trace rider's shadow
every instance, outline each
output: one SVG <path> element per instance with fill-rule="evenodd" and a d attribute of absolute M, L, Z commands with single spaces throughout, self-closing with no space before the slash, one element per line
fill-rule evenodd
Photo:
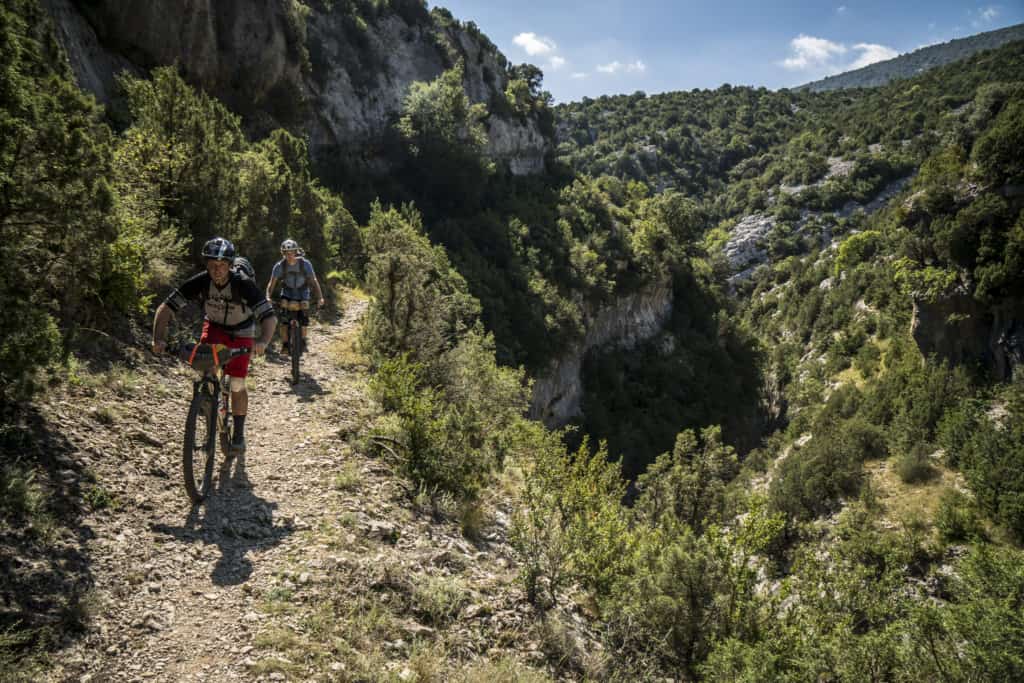
<path fill-rule="evenodd" d="M 244 583 L 253 573 L 253 564 L 248 555 L 250 551 L 267 548 L 277 544 L 295 530 L 291 523 L 275 523 L 273 514 L 278 505 L 255 495 L 247 476 L 244 454 L 222 465 L 219 475 L 218 485 L 202 506 L 193 506 L 182 526 L 176 527 L 160 524 L 152 526 L 154 531 L 170 535 L 181 541 L 215 543 L 221 554 L 210 576 L 215 585 L 224 586 Z"/>
<path fill-rule="evenodd" d="M 300 373 L 300 381 L 290 387 L 292 392 L 298 396 L 298 403 L 305 403 L 313 402 L 317 396 L 325 395 L 330 393 L 327 389 L 326 391 L 315 378 L 305 373 Z"/>

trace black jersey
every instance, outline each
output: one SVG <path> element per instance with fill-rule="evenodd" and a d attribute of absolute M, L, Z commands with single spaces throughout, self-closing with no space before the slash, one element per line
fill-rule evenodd
<path fill-rule="evenodd" d="M 256 337 L 256 324 L 273 314 L 272 305 L 256 285 L 254 281 L 235 271 L 230 272 L 228 281 L 222 288 L 216 285 L 207 271 L 202 271 L 187 280 L 167 297 L 165 302 L 172 311 L 178 312 L 190 301 L 199 302 L 203 308 L 206 320 L 238 337 Z"/>

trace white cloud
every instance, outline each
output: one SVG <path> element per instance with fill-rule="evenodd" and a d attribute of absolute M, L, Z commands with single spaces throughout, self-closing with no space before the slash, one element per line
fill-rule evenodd
<path fill-rule="evenodd" d="M 802 34 L 790 42 L 791 55 L 779 63 L 784 68 L 795 71 L 803 71 L 809 74 L 827 75 L 860 68 L 881 61 L 897 57 L 899 53 L 893 48 L 880 44 L 861 42 L 849 47 L 845 44 Z"/>
<path fill-rule="evenodd" d="M 978 29 L 983 27 L 987 24 L 991 24 L 1000 14 L 1000 7 L 991 5 L 975 10 L 969 10 L 968 14 L 976 17 L 971 20 L 971 24 L 973 28 Z"/>
<path fill-rule="evenodd" d="M 636 61 L 626 64 L 624 64 L 616 60 L 604 65 L 598 65 L 595 69 L 599 72 L 609 74 L 615 74 L 620 72 L 631 73 L 644 73 L 646 70 L 646 64 L 641 60 L 637 59 Z"/>
<path fill-rule="evenodd" d="M 854 49 L 862 52 L 859 56 L 847 69 L 858 69 L 880 61 L 888 60 L 897 57 L 899 53 L 895 49 L 879 44 L 859 43 L 854 45 Z"/>
<path fill-rule="evenodd" d="M 573 72 L 570 77 L 573 79 L 583 79 L 587 78 L 588 74 L 584 72 Z"/>
<path fill-rule="evenodd" d="M 843 14 L 847 11 L 847 7 L 844 5 L 840 5 L 836 10 L 837 13 L 842 15 Z"/>
<path fill-rule="evenodd" d="M 551 57 L 549 64 L 550 70 L 558 70 L 566 64 L 566 60 L 562 57 L 556 55 Z"/>
<path fill-rule="evenodd" d="M 844 45 L 820 38 L 800 34 L 797 38 L 793 39 L 790 44 L 793 54 L 781 62 L 784 67 L 791 70 L 804 70 L 820 68 L 828 66 L 834 56 L 841 55 L 848 51 Z"/>
<path fill-rule="evenodd" d="M 517 35 L 513 38 L 513 42 L 522 49 L 530 56 L 545 55 L 554 53 L 557 47 L 554 41 L 549 38 L 539 36 L 535 33 L 531 32 L 524 32 Z"/>

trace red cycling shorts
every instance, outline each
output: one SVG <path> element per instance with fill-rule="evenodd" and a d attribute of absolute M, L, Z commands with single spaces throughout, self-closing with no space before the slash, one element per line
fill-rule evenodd
<path fill-rule="evenodd" d="M 207 321 L 204 321 L 200 339 L 201 343 L 222 344 L 230 348 L 253 348 L 254 339 L 247 337 L 236 337 L 227 332 L 222 328 Z M 234 377 L 247 377 L 251 353 L 236 357 L 225 366 L 225 374 Z"/>

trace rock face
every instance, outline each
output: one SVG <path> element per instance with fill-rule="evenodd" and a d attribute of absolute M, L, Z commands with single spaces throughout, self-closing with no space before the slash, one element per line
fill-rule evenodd
<path fill-rule="evenodd" d="M 334 3 L 329 10 L 286 0 L 148 0 L 44 0 L 80 85 L 106 104 L 115 98 L 115 76 L 124 70 L 140 76 L 157 66 L 177 64 L 187 81 L 216 96 L 241 115 L 250 131 L 260 134 L 280 126 L 308 134 L 312 156 L 323 159 L 337 152 L 362 158 L 370 168 L 387 172 L 375 150 L 397 118 L 412 82 L 433 80 L 461 59 L 465 65 L 464 87 L 471 101 L 489 103 L 503 97 L 508 81 L 505 59 L 480 32 L 454 21 L 438 22 L 429 15 L 382 9 L 370 21 L 352 14 L 347 3 Z M 542 133 L 535 118 L 491 116 L 488 121 L 489 154 L 516 175 L 541 172 L 551 143 Z"/>
<path fill-rule="evenodd" d="M 144 73 L 154 67 L 177 63 L 186 79 L 235 107 L 244 102 L 260 107 L 281 83 L 299 80 L 301 68 L 299 37 L 284 4 L 276 0 L 190 0 L 184 3 L 177 0 L 99 0 L 91 2 L 62 0 L 45 0 L 46 4 L 59 27 L 59 33 L 81 86 L 90 90 L 103 102 L 109 102 L 113 94 L 113 79 L 123 67 L 135 73 Z"/>
<path fill-rule="evenodd" d="M 965 292 L 958 292 L 936 302 L 915 301 L 911 326 L 912 335 L 924 356 L 934 354 L 956 365 L 983 365 L 995 379 L 1006 380 L 1024 372 L 1024 300 L 1008 300 L 987 308 Z"/>
<path fill-rule="evenodd" d="M 548 370 L 535 381 L 530 412 L 531 419 L 542 420 L 547 427 L 558 427 L 581 415 L 581 402 L 583 395 L 583 383 L 581 371 L 585 355 L 592 350 L 604 348 L 618 348 L 631 349 L 658 334 L 671 314 L 673 303 L 671 282 L 659 282 L 632 294 L 625 296 L 587 316 L 585 337 L 561 357 L 552 362 Z"/>
<path fill-rule="evenodd" d="M 774 217 L 762 214 L 753 214 L 745 217 L 733 228 L 729 238 L 724 247 L 723 252 L 733 270 L 740 270 L 746 267 L 762 263 L 767 259 L 767 253 L 762 245 L 764 241 L 776 226 L 776 221 Z"/>

